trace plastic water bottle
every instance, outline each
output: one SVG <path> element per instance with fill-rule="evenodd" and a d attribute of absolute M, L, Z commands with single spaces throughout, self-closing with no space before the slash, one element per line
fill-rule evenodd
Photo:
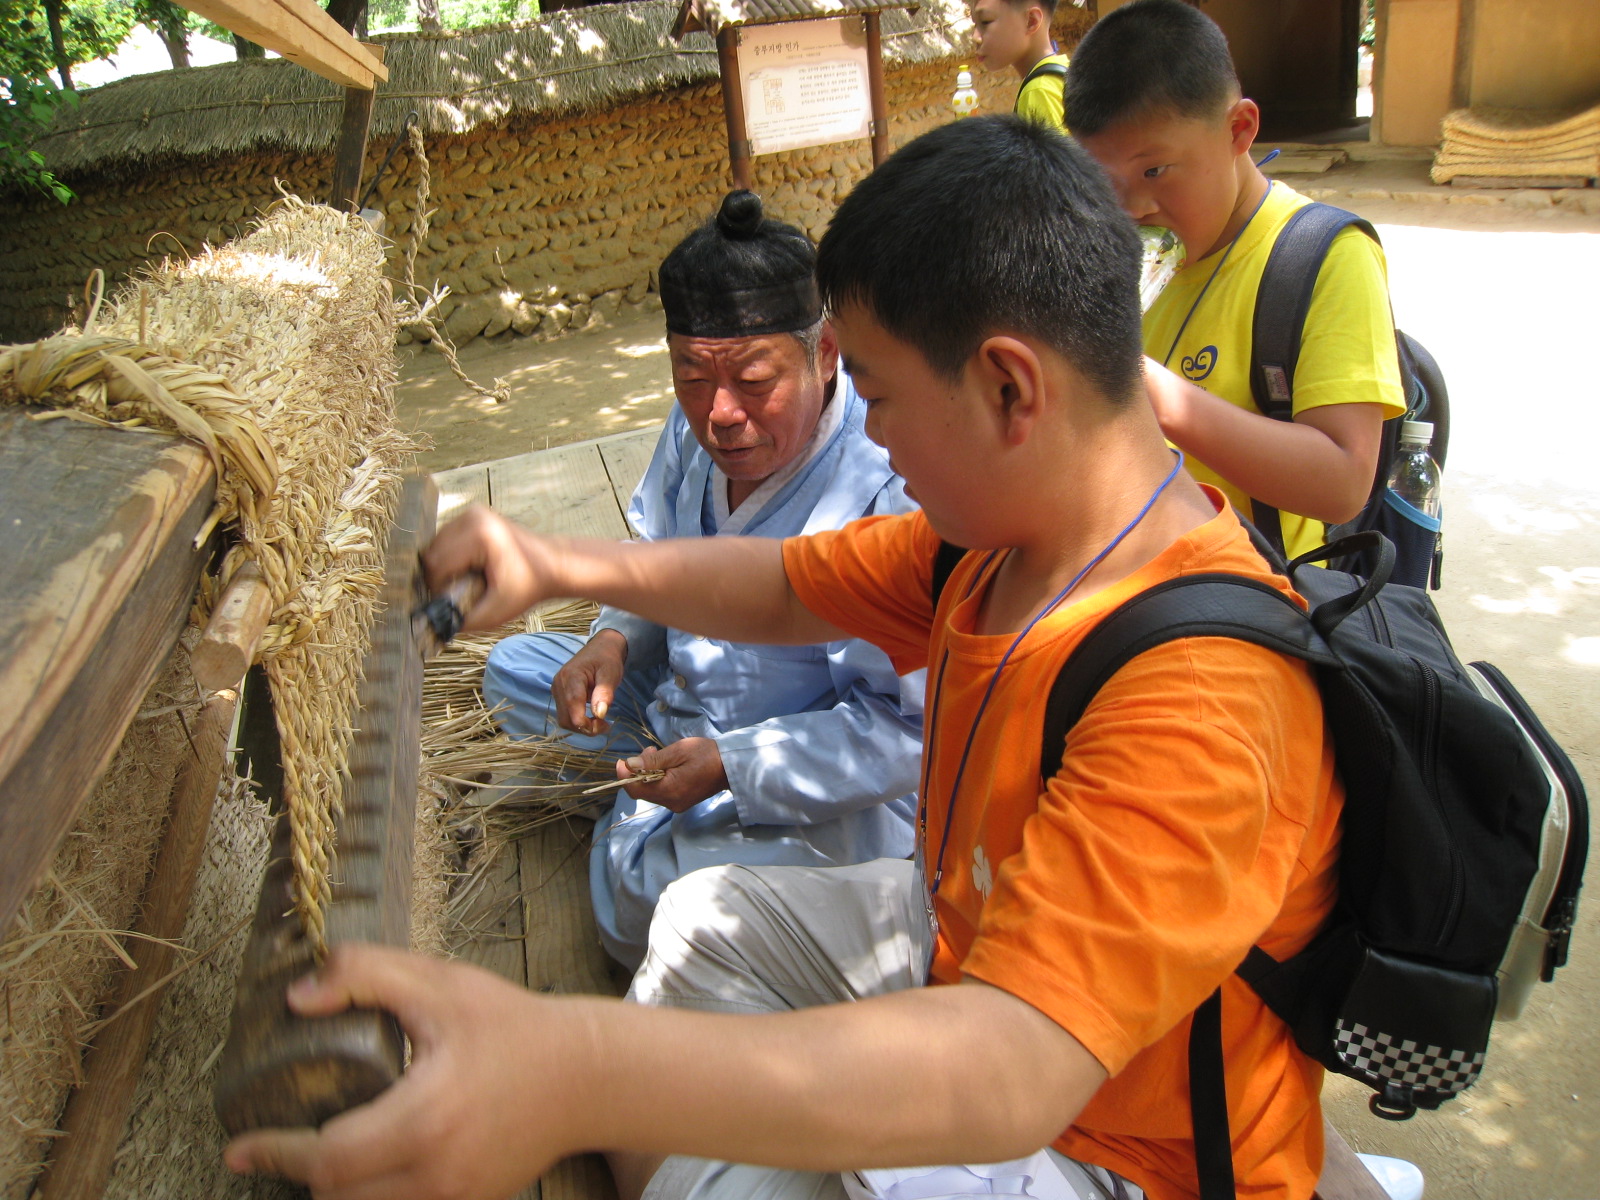
<path fill-rule="evenodd" d="M 976 111 L 978 104 L 978 95 L 974 87 L 972 74 L 967 66 L 963 65 L 958 70 L 955 90 L 952 96 L 952 107 L 958 119 L 970 116 Z"/>
<path fill-rule="evenodd" d="M 1432 518 L 1439 518 L 1441 510 L 1441 470 L 1429 454 L 1434 426 L 1429 422 L 1403 421 L 1401 427 L 1399 447 L 1387 482 L 1388 488 L 1414 508 Z"/>
<path fill-rule="evenodd" d="M 1139 226 L 1138 231 L 1143 251 L 1141 267 L 1140 294 L 1142 311 L 1148 311 L 1182 265 L 1186 257 L 1186 250 L 1181 240 L 1171 229 L 1155 226 Z"/>

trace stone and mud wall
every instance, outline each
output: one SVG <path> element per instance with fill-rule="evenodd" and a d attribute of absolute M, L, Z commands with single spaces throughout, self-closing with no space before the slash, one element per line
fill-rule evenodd
<path fill-rule="evenodd" d="M 458 134 L 428 135 L 431 229 L 416 259 L 415 280 L 424 289 L 449 288 L 434 314 L 457 344 L 478 336 L 554 335 L 642 296 L 653 286 L 654 268 L 677 241 L 712 212 L 730 180 L 719 86 L 714 80 L 637 96 L 605 107 L 557 114 L 521 112 Z M 111 173 L 69 179 L 78 197 L 68 207 L 46 199 L 0 197 L 0 342 L 44 336 L 81 308 L 85 279 L 98 267 L 114 282 L 145 264 L 230 239 L 283 190 L 313 199 L 326 194 L 332 156 L 267 149 L 207 158 L 169 156 Z M 772 214 L 820 235 L 834 206 L 871 167 L 870 144 L 861 140 L 754 159 L 756 185 Z M 898 146 L 947 119 L 959 57 L 886 66 L 892 144 Z M 402 148 L 372 203 L 387 218 L 389 275 L 399 280 L 414 211 L 419 164 Z M 982 111 L 1009 111 L 1016 83 L 979 73 Z M 363 180 L 369 181 L 390 145 L 374 138 Z"/>

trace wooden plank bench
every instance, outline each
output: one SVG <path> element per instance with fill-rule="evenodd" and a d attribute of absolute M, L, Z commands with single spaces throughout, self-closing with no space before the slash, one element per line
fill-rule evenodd
<path fill-rule="evenodd" d="M 590 822 L 574 819 L 548 825 L 519 843 L 517 855 L 504 855 L 467 903 L 464 924 L 479 933 L 459 954 L 524 986 L 547 992 L 620 994 L 625 984 L 598 941 L 587 889 Z M 647 467 L 659 427 L 437 473 L 441 521 L 470 502 L 486 503 L 529 528 L 554 534 L 622 539 L 630 535 L 623 515 L 635 484 Z M 1387 1196 L 1337 1131 L 1324 1121 L 1326 1159 L 1317 1192 L 1318 1200 L 1387 1200 Z M 521 1200 L 616 1200 L 608 1171 L 599 1156 L 589 1155 L 563 1162 L 522 1194 Z"/>
<path fill-rule="evenodd" d="M 165 434 L 95 427 L 69 420 L 35 421 L 28 408 L 0 408 L 0 758 L 0 931 L 7 927 L 51 860 L 83 802 L 99 779 L 144 695 L 183 629 L 208 549 L 193 544 L 212 508 L 214 471 L 204 449 Z"/>

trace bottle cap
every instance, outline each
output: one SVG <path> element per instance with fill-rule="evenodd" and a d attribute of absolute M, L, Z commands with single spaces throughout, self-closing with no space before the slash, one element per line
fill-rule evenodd
<path fill-rule="evenodd" d="M 1431 443 L 1434 426 L 1429 422 L 1407 420 L 1402 422 L 1400 433 L 1401 439 L 1425 443 Z"/>

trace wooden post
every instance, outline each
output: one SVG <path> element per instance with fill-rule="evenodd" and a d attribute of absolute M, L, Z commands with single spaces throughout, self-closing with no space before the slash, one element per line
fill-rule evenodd
<path fill-rule="evenodd" d="M 864 14 L 867 41 L 869 94 L 871 113 L 871 146 L 874 167 L 879 166 L 889 155 L 888 116 L 882 57 L 880 12 L 872 11 Z"/>
<path fill-rule="evenodd" d="M 329 204 L 340 211 L 356 212 L 359 206 L 361 178 L 365 160 L 376 86 L 375 80 L 372 88 L 346 87 L 341 127 L 334 158 Z M 381 62 L 384 52 L 383 46 L 363 42 L 364 47 Z"/>
<path fill-rule="evenodd" d="M 173 941 L 181 937 L 188 917 L 193 886 L 207 838 L 214 799 L 226 758 L 237 701 L 237 691 L 218 692 L 207 700 L 189 728 L 191 754 L 181 765 L 174 784 L 167 825 L 154 866 L 137 930 L 145 937 L 128 939 L 125 947 L 137 965 L 119 975 L 114 998 L 108 1010 L 116 1018 L 96 1035 L 84 1063 L 84 1083 L 70 1096 L 62 1126 L 64 1135 L 36 1193 L 47 1200 L 94 1200 L 102 1194 L 123 1134 L 166 989 L 155 986 L 170 973 L 175 956 Z"/>
<path fill-rule="evenodd" d="M 718 32 L 716 38 L 733 182 L 736 189 L 748 189 L 754 186 L 748 134 L 742 94 L 739 83 L 736 49 L 737 29 L 725 25 Z"/>

